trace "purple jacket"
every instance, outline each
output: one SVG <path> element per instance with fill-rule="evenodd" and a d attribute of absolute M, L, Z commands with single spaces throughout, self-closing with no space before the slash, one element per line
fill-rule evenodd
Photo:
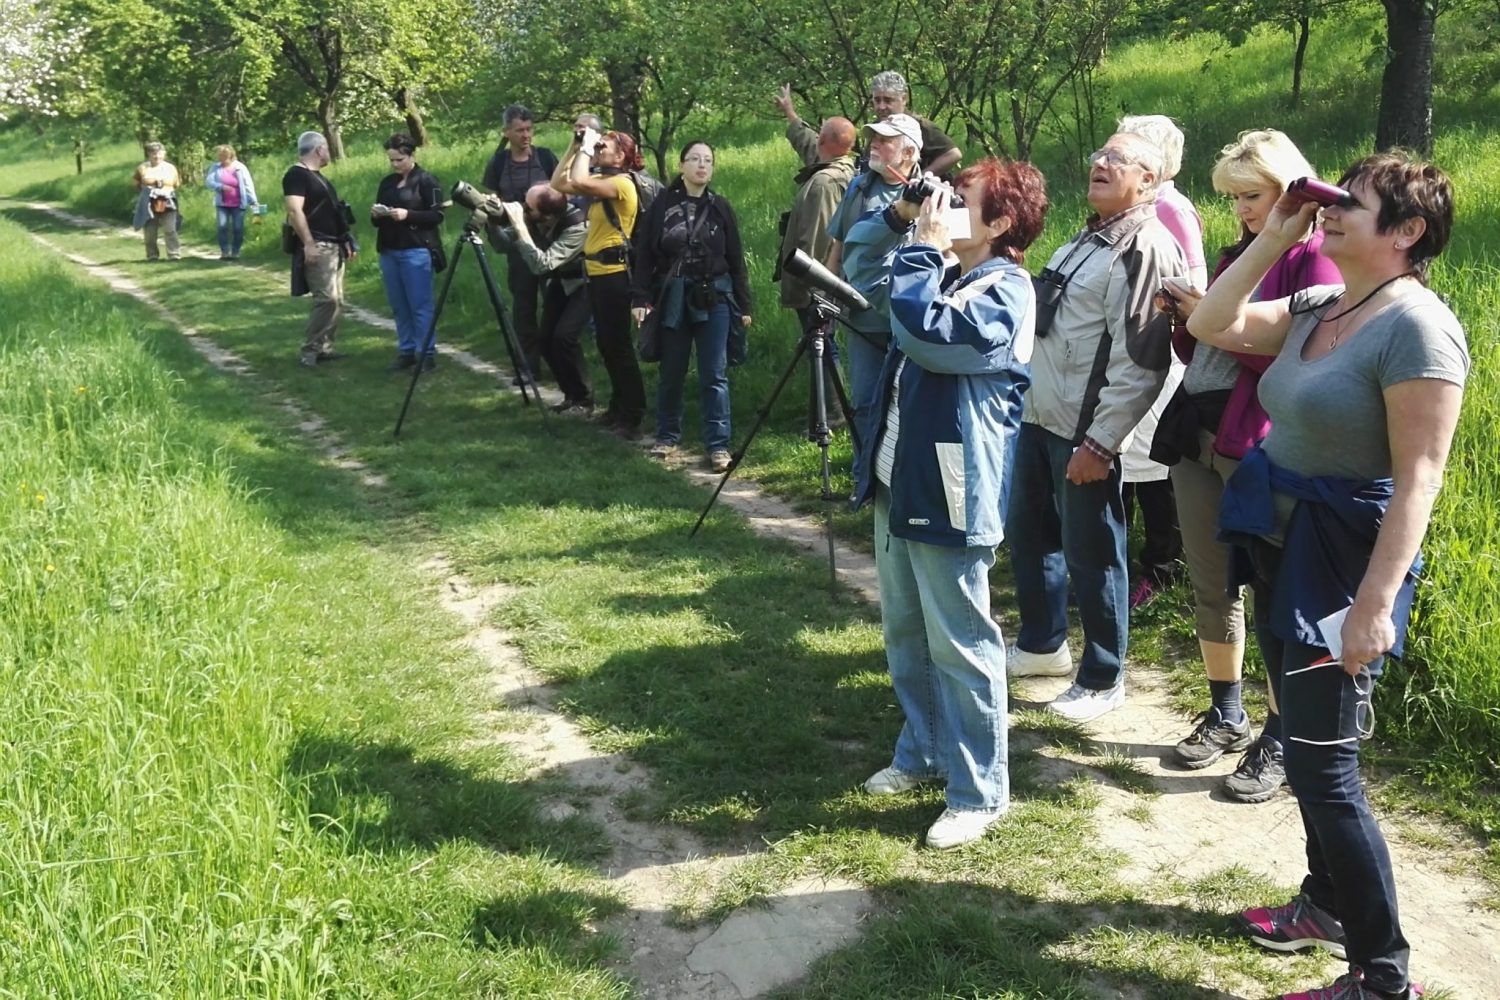
<path fill-rule="evenodd" d="M 1257 393 L 1260 377 L 1276 358 L 1272 356 L 1229 352 L 1241 366 L 1215 437 L 1214 450 L 1227 457 L 1241 459 L 1267 435 L 1270 427 L 1269 417 L 1259 403 Z M 1318 285 L 1342 285 L 1343 280 L 1337 266 L 1320 252 L 1324 234 L 1316 228 L 1309 239 L 1290 248 L 1269 269 L 1258 286 L 1254 297 L 1256 301 L 1270 301 L 1287 297 L 1300 290 Z M 1197 341 L 1180 325 L 1173 330 L 1174 351 L 1184 363 L 1190 363 Z M 1209 284 L 1233 262 L 1238 253 L 1236 249 L 1222 253 Z"/>

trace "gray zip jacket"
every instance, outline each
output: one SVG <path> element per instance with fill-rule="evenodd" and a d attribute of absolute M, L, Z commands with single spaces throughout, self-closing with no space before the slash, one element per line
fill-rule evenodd
<path fill-rule="evenodd" d="M 1120 213 L 1095 232 L 1086 228 L 1054 253 L 1047 267 L 1070 276 L 1048 334 L 1037 338 L 1032 361 L 1032 382 L 1024 401 L 1023 420 L 1080 445 L 1086 437 L 1115 455 L 1126 448 L 1129 435 L 1160 393 L 1169 369 L 1171 321 L 1153 307 L 1153 298 L 1164 276 L 1187 274 L 1181 250 L 1168 230 L 1156 219 L 1154 202 L 1147 202 Z"/>

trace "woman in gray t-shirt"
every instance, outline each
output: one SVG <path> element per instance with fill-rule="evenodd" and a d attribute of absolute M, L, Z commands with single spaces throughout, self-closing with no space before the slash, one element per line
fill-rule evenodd
<path fill-rule="evenodd" d="M 1188 328 L 1197 339 L 1220 348 L 1276 356 L 1258 388 L 1273 427 L 1261 447 L 1272 465 L 1308 477 L 1335 477 L 1353 486 L 1389 479 L 1393 490 L 1369 551 L 1328 548 L 1315 553 L 1279 547 L 1296 500 L 1276 494 L 1275 529 L 1252 549 L 1257 573 L 1257 635 L 1282 707 L 1286 772 L 1300 807 L 1307 835 L 1309 869 L 1300 894 L 1287 905 L 1245 911 L 1240 923 L 1256 942 L 1283 951 L 1317 946 L 1347 956 L 1351 969 L 1327 992 L 1286 994 L 1289 1000 L 1334 994 L 1347 1000 L 1382 1000 L 1416 995 L 1408 977 L 1409 946 L 1399 927 L 1393 871 L 1383 837 L 1364 796 L 1358 768 L 1358 741 L 1370 733 L 1372 687 L 1385 654 L 1399 644 L 1394 610 L 1427 527 L 1457 421 L 1469 362 L 1464 332 L 1450 310 L 1424 285 L 1427 266 L 1447 245 L 1454 213 L 1451 183 L 1441 170 L 1397 154 L 1378 154 L 1357 162 L 1339 183 L 1348 194 L 1322 210 L 1323 252 L 1339 266 L 1344 287 L 1324 286 L 1271 302 L 1249 301 L 1259 278 L 1313 219 L 1318 206 L 1284 194 L 1256 240 L 1195 305 Z M 1277 577 L 1284 558 L 1289 573 L 1332 567 L 1333 575 L 1358 582 L 1341 624 L 1325 623 L 1323 647 L 1286 639 L 1286 627 L 1270 628 L 1271 594 L 1294 581 Z"/>

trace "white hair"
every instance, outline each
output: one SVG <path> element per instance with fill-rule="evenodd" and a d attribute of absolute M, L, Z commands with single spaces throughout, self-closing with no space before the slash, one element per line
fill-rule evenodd
<path fill-rule="evenodd" d="M 1162 164 L 1160 179 L 1164 181 L 1173 179 L 1181 169 L 1184 144 L 1184 133 L 1170 117 L 1163 115 L 1129 115 L 1120 119 L 1116 132 L 1138 136 L 1155 146 L 1160 151 Z"/>
<path fill-rule="evenodd" d="M 892 70 L 877 72 L 870 81 L 870 92 L 886 92 L 898 94 L 907 94 L 909 90 L 906 79 L 899 72 Z"/>
<path fill-rule="evenodd" d="M 299 135 L 297 142 L 298 157 L 309 155 L 318 149 L 327 145 L 327 140 L 322 134 L 316 131 L 305 131 Z"/>

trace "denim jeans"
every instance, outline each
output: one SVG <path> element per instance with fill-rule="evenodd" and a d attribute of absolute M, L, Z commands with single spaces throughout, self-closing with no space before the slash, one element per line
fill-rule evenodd
<path fill-rule="evenodd" d="M 434 313 L 433 273 L 431 251 L 424 247 L 384 251 L 379 254 L 381 272 L 387 296 L 397 327 L 398 352 L 414 355 L 423 350 Z M 435 353 L 435 342 L 427 347 L 427 355 Z"/>
<path fill-rule="evenodd" d="M 1069 577 L 1077 598 L 1084 635 L 1084 647 L 1077 678 L 1081 687 L 1106 691 L 1122 681 L 1128 629 L 1128 571 L 1126 557 L 1126 535 L 1118 461 L 1104 480 L 1077 486 L 1066 479 L 1066 469 L 1074 450 L 1071 442 L 1032 423 L 1023 423 L 1016 439 L 1016 459 L 1007 512 L 1006 535 L 1010 542 L 1017 603 L 1022 621 L 1016 645 L 1026 652 L 1043 653 L 1056 650 L 1066 641 Z"/>
<path fill-rule="evenodd" d="M 709 310 L 707 320 L 700 322 L 685 321 L 684 329 L 662 329 L 660 375 L 658 386 L 656 440 L 673 444 L 680 443 L 684 386 L 689 356 L 696 345 L 700 404 L 703 416 L 705 446 L 709 451 L 730 449 L 730 402 L 727 372 L 727 345 L 730 320 L 729 305 L 720 300 Z"/>
<path fill-rule="evenodd" d="M 1007 692 L 1002 634 L 990 614 L 989 571 L 995 560 L 994 548 L 937 546 L 898 538 L 889 533 L 890 493 L 881 485 L 875 499 L 874 528 L 884 641 L 893 687 L 906 718 L 891 763 L 896 770 L 917 776 L 946 778 L 946 804 L 955 810 L 993 812 L 1005 810 L 1009 804 L 1007 741 Z"/>
<path fill-rule="evenodd" d="M 243 243 L 245 207 L 232 208 L 220 206 L 216 208 L 217 239 L 223 255 L 239 255 Z"/>
<path fill-rule="evenodd" d="M 1272 606 L 1272 583 L 1279 568 L 1281 550 L 1267 544 L 1254 545 L 1256 633 L 1281 710 L 1284 760 L 1288 781 L 1297 800 L 1305 831 L 1308 871 L 1301 890 L 1315 903 L 1343 922 L 1349 964 L 1362 970 L 1367 987 L 1381 992 L 1398 994 L 1407 987 L 1410 947 L 1400 928 L 1394 876 L 1388 848 L 1364 793 L 1359 768 L 1359 739 L 1373 730 L 1372 702 L 1374 681 L 1366 671 L 1353 678 L 1336 664 L 1310 665 L 1329 654 L 1323 649 L 1280 639 L 1259 612 Z"/>
<path fill-rule="evenodd" d="M 855 428 L 862 441 L 875 430 L 872 421 L 880 418 L 874 414 L 880 395 L 880 375 L 887 352 L 886 348 L 879 347 L 857 333 L 849 332 L 847 338 L 848 393 L 855 421 Z M 863 458 L 860 449 L 855 449 L 853 464 L 853 478 L 856 483 L 861 481 Z M 879 340 L 882 335 L 873 335 Z"/>

